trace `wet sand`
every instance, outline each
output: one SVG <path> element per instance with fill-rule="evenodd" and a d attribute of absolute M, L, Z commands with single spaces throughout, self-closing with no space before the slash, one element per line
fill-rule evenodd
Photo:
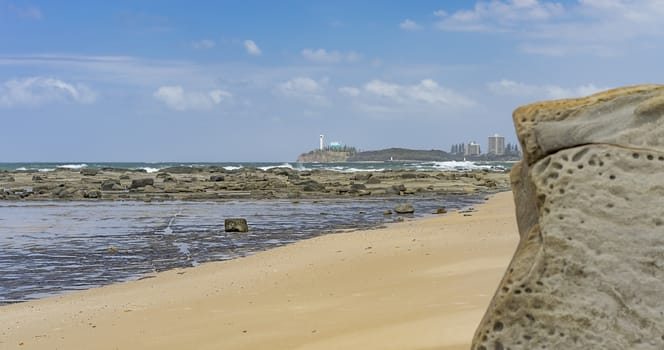
<path fill-rule="evenodd" d="M 455 212 L 441 216 L 394 224 L 384 229 L 352 232 L 319 237 L 236 260 L 207 264 L 194 268 L 168 271 L 145 279 L 36 301 L 0 307 L 0 349 L 401 349 L 468 349 L 474 332 L 517 245 L 518 238 L 511 192 L 498 193 L 471 214 Z"/>

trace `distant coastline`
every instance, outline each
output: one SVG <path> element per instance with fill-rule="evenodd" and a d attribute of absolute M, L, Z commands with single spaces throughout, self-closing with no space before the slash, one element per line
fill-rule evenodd
<path fill-rule="evenodd" d="M 450 153 L 440 150 L 422 150 L 399 148 L 390 148 L 386 149 L 371 151 L 358 151 L 358 152 L 343 150 L 341 151 L 332 149 L 314 150 L 300 154 L 297 158 L 297 163 L 336 163 L 340 162 L 351 163 L 394 162 L 424 162 L 461 161 L 465 160 L 472 161 L 492 161 L 509 162 L 521 160 L 521 156 L 509 155 L 504 155 L 484 154 L 472 156 L 466 156 Z"/>

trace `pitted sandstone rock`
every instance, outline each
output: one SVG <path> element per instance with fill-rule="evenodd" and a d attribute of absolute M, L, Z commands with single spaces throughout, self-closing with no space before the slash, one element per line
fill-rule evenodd
<path fill-rule="evenodd" d="M 529 149 L 523 163 L 513 168 L 512 181 L 521 240 L 511 263 L 474 337 L 472 350 L 517 349 L 664 349 L 664 209 L 664 125 L 659 121 L 664 114 L 664 90 L 657 85 L 614 90 L 571 102 L 581 110 L 565 110 L 569 118 L 586 118 L 590 110 L 601 111 L 585 134 L 582 142 L 575 144 L 569 134 L 560 135 L 555 147 L 549 147 L 551 134 L 538 116 L 555 116 L 565 101 L 537 104 L 518 109 L 514 116 L 519 136 L 523 147 L 529 141 L 538 147 Z M 605 130 L 617 130 L 616 125 L 599 123 L 603 117 L 628 129 L 618 131 L 613 135 Z M 554 130 L 567 130 L 564 119 L 557 119 Z M 536 116 L 528 126 L 516 122 Z"/>

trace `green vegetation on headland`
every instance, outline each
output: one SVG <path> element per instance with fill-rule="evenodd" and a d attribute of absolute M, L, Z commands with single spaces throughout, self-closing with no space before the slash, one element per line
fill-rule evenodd
<path fill-rule="evenodd" d="M 416 150 L 400 148 L 392 148 L 380 150 L 359 152 L 352 148 L 346 148 L 342 150 L 330 149 L 316 150 L 301 154 L 297 159 L 297 162 L 316 162 L 320 163 L 337 162 L 368 162 L 391 161 L 450 161 L 454 160 L 459 161 L 463 160 L 478 161 L 513 161 L 520 160 L 520 156 L 510 155 L 502 155 L 484 154 L 476 156 L 465 156 L 461 154 L 453 154 L 440 150 Z"/>

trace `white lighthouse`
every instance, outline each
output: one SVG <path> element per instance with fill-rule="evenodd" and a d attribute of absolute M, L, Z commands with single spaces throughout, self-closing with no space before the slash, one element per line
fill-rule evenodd
<path fill-rule="evenodd" d="M 324 145 L 324 136 L 325 135 L 321 134 L 320 133 L 319 146 L 320 151 L 323 151 Z"/>

